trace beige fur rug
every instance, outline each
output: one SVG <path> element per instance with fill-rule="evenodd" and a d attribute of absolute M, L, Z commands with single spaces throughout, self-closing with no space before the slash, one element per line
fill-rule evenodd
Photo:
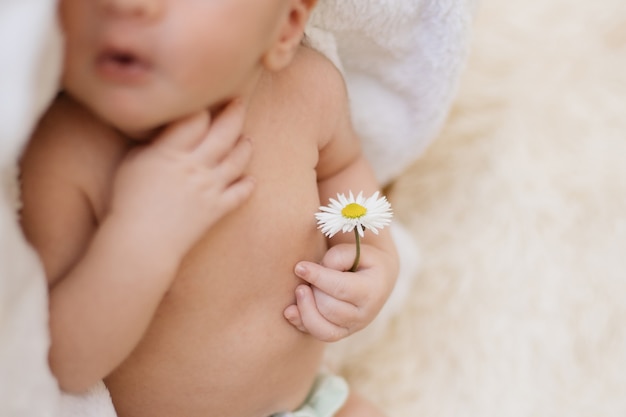
<path fill-rule="evenodd" d="M 622 0 L 483 0 L 474 31 L 473 48 L 458 100 L 442 134 L 422 158 L 400 177 L 390 194 L 399 220 L 407 225 L 420 244 L 423 267 L 405 307 L 386 332 L 384 340 L 349 361 L 344 369 L 355 387 L 396 417 L 626 416 L 626 2 Z"/>

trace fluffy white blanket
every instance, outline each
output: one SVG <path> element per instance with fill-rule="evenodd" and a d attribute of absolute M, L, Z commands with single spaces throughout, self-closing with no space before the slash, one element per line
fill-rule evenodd
<path fill-rule="evenodd" d="M 468 31 L 473 8 L 473 1 L 430 0 L 322 0 L 308 28 L 310 42 L 330 57 L 343 70 L 350 93 L 355 123 L 381 181 L 387 183 L 395 178 L 420 155 L 439 130 L 448 112 L 467 51 Z M 5 58 L 0 83 L 0 186 L 0 384 L 0 416 L 57 416 L 60 395 L 46 365 L 47 348 L 45 286 L 40 266 L 19 231 L 16 220 L 17 196 L 15 165 L 18 155 L 35 121 L 55 90 L 60 58 L 59 36 L 54 20 L 55 0 L 5 0 L 0 5 L 0 53 Z M 88 416 L 92 417 L 114 415 L 104 391 L 101 387 L 89 396 L 79 398 L 66 396 L 61 400 L 66 415 Z M 403 282 L 393 300 L 409 293 L 406 286 L 416 272 L 417 252 L 410 237 L 396 229 L 396 238 L 403 252 Z M 344 344 L 335 349 L 334 361 L 341 361 L 346 352 L 357 352 L 367 336 L 361 336 L 358 343 Z M 395 300 L 381 317 L 385 321 L 399 302 Z"/>
<path fill-rule="evenodd" d="M 467 417 L 626 417 L 626 116 L 626 3 L 622 0 L 483 0 L 473 31 L 472 51 L 457 100 L 442 134 L 416 163 L 398 178 L 392 197 L 399 216 L 419 240 L 422 251 L 422 271 L 405 307 L 381 341 L 366 354 L 355 356 L 347 368 L 352 383 L 394 416 Z"/>

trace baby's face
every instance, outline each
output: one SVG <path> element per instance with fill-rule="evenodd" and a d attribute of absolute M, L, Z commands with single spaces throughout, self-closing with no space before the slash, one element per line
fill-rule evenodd
<path fill-rule="evenodd" d="M 66 53 L 63 83 L 65 90 L 109 123 L 123 131 L 136 133 L 153 129 L 192 112 L 220 104 L 242 93 L 253 82 L 262 66 L 261 61 L 265 51 L 277 38 L 280 18 L 284 18 L 285 0 L 61 0 L 60 13 L 66 37 Z"/>

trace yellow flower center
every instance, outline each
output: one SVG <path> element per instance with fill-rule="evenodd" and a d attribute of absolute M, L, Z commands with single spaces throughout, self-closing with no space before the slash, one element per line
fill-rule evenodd
<path fill-rule="evenodd" d="M 349 219 L 357 219 L 364 216 L 367 212 L 366 208 L 356 203 L 350 203 L 343 208 L 341 212 L 342 216 Z"/>

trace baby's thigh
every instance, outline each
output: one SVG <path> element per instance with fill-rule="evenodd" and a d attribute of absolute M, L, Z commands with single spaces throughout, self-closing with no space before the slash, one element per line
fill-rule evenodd
<path fill-rule="evenodd" d="M 387 417 L 384 413 L 372 403 L 368 401 L 357 393 L 351 392 L 345 404 L 334 417 Z"/>

